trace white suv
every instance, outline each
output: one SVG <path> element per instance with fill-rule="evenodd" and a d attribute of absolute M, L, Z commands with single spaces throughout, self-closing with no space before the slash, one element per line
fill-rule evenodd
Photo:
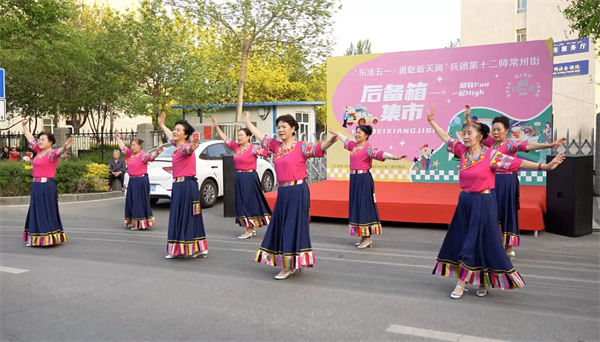
<path fill-rule="evenodd" d="M 198 180 L 200 194 L 201 206 L 205 208 L 210 207 L 214 205 L 218 197 L 223 196 L 223 167 L 222 156 L 227 155 L 233 155 L 234 153 L 223 141 L 219 140 L 203 141 L 195 151 L 196 160 L 196 176 Z M 170 199 L 171 195 L 173 178 L 172 171 L 172 157 L 175 147 L 171 144 L 163 144 L 164 151 L 157 157 L 155 161 L 148 164 L 148 173 L 150 185 L 150 196 L 152 204 L 156 204 L 159 199 Z M 273 191 L 276 179 L 273 165 L 261 157 L 257 161 L 257 172 L 265 192 Z M 148 152 L 153 153 L 157 148 L 155 148 Z M 124 180 L 127 184 L 128 179 Z"/>

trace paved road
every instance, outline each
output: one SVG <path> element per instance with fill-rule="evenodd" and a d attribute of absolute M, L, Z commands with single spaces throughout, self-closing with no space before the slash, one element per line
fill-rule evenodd
<path fill-rule="evenodd" d="M 515 264 L 528 284 L 524 289 L 511 291 L 492 290 L 487 298 L 477 298 L 473 286 L 460 301 L 449 299 L 456 280 L 431 275 L 431 270 L 446 230 L 438 228 L 414 228 L 385 226 L 384 235 L 375 239 L 375 248 L 358 251 L 343 222 L 317 221 L 310 225 L 317 266 L 282 282 L 272 278 L 280 270 L 252 262 L 264 232 L 256 239 L 240 241 L 236 237 L 242 232 L 231 219 L 222 218 L 222 205 L 203 211 L 208 238 L 209 255 L 206 259 L 164 260 L 169 202 L 160 202 L 155 209 L 158 225 L 149 231 L 129 231 L 122 227 L 123 199 L 61 205 L 61 212 L 69 241 L 64 245 L 47 248 L 27 248 L 20 240 L 27 207 L 1 207 L 0 247 L 1 341 L 142 341 L 212 340 L 367 341 L 467 341 L 471 336 L 506 341 L 600 341 L 599 233 L 575 239 L 542 233 L 537 237 L 524 236 Z"/>

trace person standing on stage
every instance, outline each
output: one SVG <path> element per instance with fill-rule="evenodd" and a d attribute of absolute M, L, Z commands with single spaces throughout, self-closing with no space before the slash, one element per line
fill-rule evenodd
<path fill-rule="evenodd" d="M 57 181 L 54 179 L 60 156 L 72 146 L 72 138 L 68 139 L 60 149 L 51 149 L 56 141 L 52 133 L 41 132 L 36 140 L 29 130 L 28 125 L 30 116 L 22 120 L 23 131 L 30 147 L 36 154 L 32 162 L 33 181 L 30 193 L 30 205 L 27 216 L 23 236 L 26 246 L 48 246 L 62 243 L 67 241 L 60 216 L 58 203 Z"/>
<path fill-rule="evenodd" d="M 125 227 L 134 230 L 144 230 L 155 225 L 155 220 L 150 203 L 150 186 L 147 171 L 147 164 L 155 159 L 163 151 L 162 147 L 158 148 L 153 154 L 145 153 L 142 149 L 143 140 L 139 139 L 132 139 L 130 143 L 130 148 L 126 147 L 120 138 L 118 130 L 115 130 L 115 136 L 118 144 L 122 151 L 128 158 L 128 168 L 129 180 L 125 206 Z"/>
<path fill-rule="evenodd" d="M 256 236 L 256 227 L 267 226 L 271 219 L 271 211 L 264 195 L 262 187 L 256 169 L 258 156 L 268 157 L 269 151 L 250 143 L 251 131 L 247 128 L 240 129 L 237 134 L 237 142 L 232 141 L 222 131 L 218 125 L 217 119 L 213 116 L 212 122 L 220 137 L 231 149 L 235 151 L 234 160 L 236 171 L 235 183 L 236 219 L 237 223 L 242 227 L 246 228 L 246 232 L 237 238 L 242 239 L 247 239 Z"/>
<path fill-rule="evenodd" d="M 373 131 L 371 125 L 361 125 L 357 127 L 355 136 L 356 142 L 352 141 L 341 133 L 330 130 L 331 133 L 344 143 L 344 148 L 350 151 L 350 183 L 349 206 L 349 232 L 351 236 L 361 237 L 361 241 L 356 243 L 357 248 L 362 249 L 372 247 L 371 235 L 382 234 L 382 228 L 376 203 L 375 191 L 373 178 L 370 172 L 372 165 L 372 159 L 383 161 L 387 159 L 394 160 L 400 160 L 406 157 L 405 155 L 400 156 L 396 156 L 378 149 L 369 144 L 368 140 Z"/>
<path fill-rule="evenodd" d="M 173 132 L 165 126 L 166 115 L 163 111 L 158 120 L 159 125 L 176 149 L 173 154 L 172 162 L 173 172 L 173 183 L 169 219 L 167 253 L 165 258 L 170 259 L 183 256 L 190 256 L 194 258 L 208 255 L 206 236 L 200 205 L 200 198 L 199 189 L 196 177 L 196 160 L 195 151 L 199 145 L 199 137 L 193 137 L 191 144 L 188 140 L 195 130 L 186 120 L 176 121 Z"/>
<path fill-rule="evenodd" d="M 256 262 L 283 268 L 275 278 L 279 280 L 288 278 L 303 267 L 313 267 L 315 260 L 311 244 L 309 230 L 310 198 L 309 190 L 306 180 L 307 175 L 306 160 L 310 158 L 321 157 L 325 156 L 325 151 L 336 142 L 336 135 L 322 143 L 311 143 L 294 140 L 299 127 L 293 116 L 288 114 L 276 118 L 277 135 L 281 141 L 276 140 L 260 132 L 250 121 L 250 113 L 246 112 L 246 125 L 254 136 L 262 142 L 262 147 L 275 154 L 274 159 L 274 165 L 278 180 L 278 194 L 272 217 L 261 245 L 255 259 Z"/>
<path fill-rule="evenodd" d="M 506 290 L 523 287 L 525 283 L 504 251 L 501 236 L 498 232 L 498 214 L 495 196 L 491 192 L 494 187 L 496 170 L 516 172 L 521 168 L 548 171 L 553 170 L 564 161 L 564 154 L 558 154 L 550 164 L 539 164 L 509 156 L 483 145 L 483 140 L 489 136 L 489 126 L 476 122 L 464 124 L 462 130 L 464 143 L 460 143 L 433 121 L 435 110 L 433 105 L 428 114 L 428 120 L 438 136 L 446 143 L 448 151 L 459 158 L 459 183 L 462 190 L 456 210 L 441 248 L 432 273 L 448 277 L 458 278 L 458 282 L 450 297 L 454 299 L 462 298 L 466 283 L 480 285 L 476 295 L 482 297 L 487 295 L 489 287 Z"/>
<path fill-rule="evenodd" d="M 518 218 L 518 210 L 520 210 L 520 195 L 518 171 L 513 172 L 502 170 L 497 170 L 495 178 L 495 186 L 494 191 L 497 201 L 499 223 L 503 234 L 503 243 L 505 247 L 505 252 L 511 259 L 515 257 L 514 247 L 520 247 L 520 236 Z M 526 152 L 558 147 L 566 141 L 565 137 L 549 144 L 545 144 L 514 141 L 507 137 L 510 127 L 509 121 L 505 116 L 500 116 L 493 119 L 492 124 L 492 137 L 483 140 L 484 145 L 497 150 L 505 155 L 516 157 L 518 152 Z M 465 115 L 465 119 L 469 121 L 471 109 L 467 104 Z"/>

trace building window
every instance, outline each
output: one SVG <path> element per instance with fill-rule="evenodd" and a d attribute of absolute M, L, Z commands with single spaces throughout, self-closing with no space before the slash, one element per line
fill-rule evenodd
<path fill-rule="evenodd" d="M 309 114 L 307 113 L 301 113 L 297 112 L 296 115 L 296 121 L 298 122 L 299 126 L 299 133 L 296 138 L 299 140 L 306 141 L 310 141 L 309 132 Z"/>
<path fill-rule="evenodd" d="M 527 11 L 527 0 L 517 0 L 517 13 L 523 13 Z"/>
<path fill-rule="evenodd" d="M 53 119 L 48 119 L 44 118 L 43 121 L 43 131 L 45 132 L 49 132 L 53 133 Z"/>
<path fill-rule="evenodd" d="M 520 29 L 522 30 L 517 30 L 517 42 L 523 42 L 527 41 L 526 36 L 526 30 L 524 29 Z"/>

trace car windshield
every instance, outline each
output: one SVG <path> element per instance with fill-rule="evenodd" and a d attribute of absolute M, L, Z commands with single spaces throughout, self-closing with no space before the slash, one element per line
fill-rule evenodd
<path fill-rule="evenodd" d="M 159 156 L 158 154 L 157 159 L 172 159 L 173 152 L 175 151 L 176 147 L 171 144 L 165 144 L 161 146 L 165 149 L 163 151 Z M 158 147 L 156 147 L 149 151 L 149 153 L 152 153 L 157 150 Z"/>

